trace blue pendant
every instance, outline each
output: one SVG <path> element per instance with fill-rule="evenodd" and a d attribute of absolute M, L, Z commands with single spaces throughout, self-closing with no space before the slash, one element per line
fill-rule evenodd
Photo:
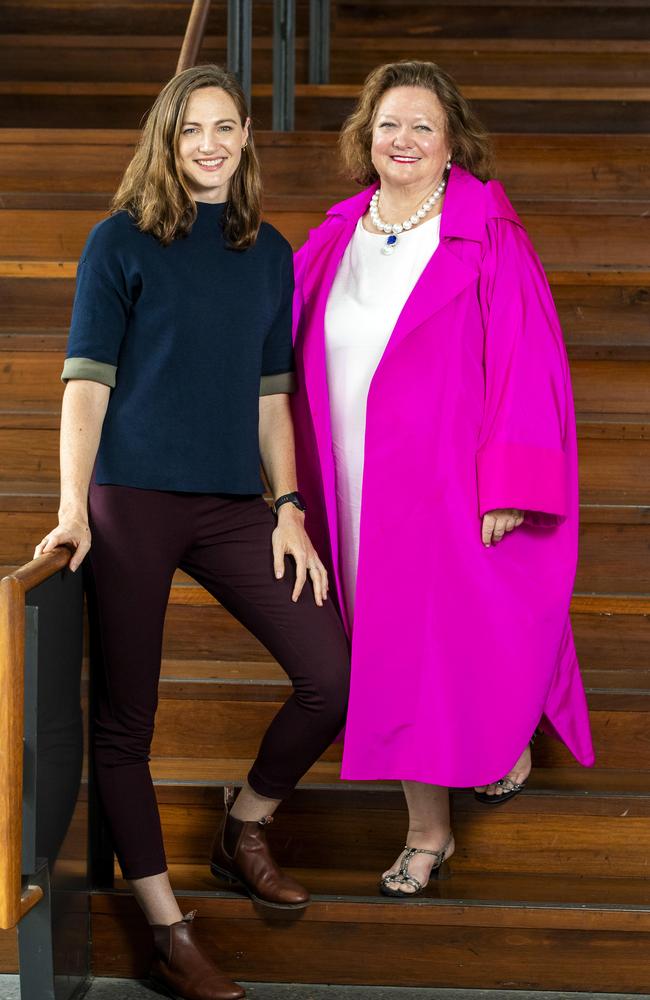
<path fill-rule="evenodd" d="M 390 255 L 394 252 L 398 239 L 397 235 L 391 233 L 387 238 L 385 243 L 382 248 L 382 253 L 385 255 Z"/>

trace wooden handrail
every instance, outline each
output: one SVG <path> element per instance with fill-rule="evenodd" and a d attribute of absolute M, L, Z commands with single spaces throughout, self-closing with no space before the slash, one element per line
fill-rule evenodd
<path fill-rule="evenodd" d="M 201 48 L 206 29 L 210 6 L 210 0 L 193 0 L 193 3 L 179 57 L 176 69 L 177 74 L 195 65 Z"/>
<path fill-rule="evenodd" d="M 25 594 L 67 566 L 72 552 L 66 548 L 57 548 L 53 552 L 32 561 L 0 580 L 0 930 L 14 927 L 25 913 L 40 900 L 43 892 L 33 885 L 22 889 L 22 806 L 24 713 Z"/>

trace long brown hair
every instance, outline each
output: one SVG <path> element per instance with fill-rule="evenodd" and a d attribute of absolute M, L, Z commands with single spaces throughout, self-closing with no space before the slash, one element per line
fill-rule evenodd
<path fill-rule="evenodd" d="M 188 99 L 195 90 L 210 87 L 220 88 L 233 99 L 243 127 L 248 116 L 245 96 L 236 77 L 217 65 L 207 64 L 190 68 L 173 77 L 161 91 L 149 113 L 134 155 L 124 174 L 111 205 L 112 213 L 126 209 L 142 231 L 152 233 L 164 246 L 189 232 L 196 218 L 196 206 L 183 175 L 178 156 L 179 136 Z M 245 249 L 255 242 L 261 223 L 261 175 L 252 135 L 249 130 L 248 143 L 242 151 L 240 163 L 230 180 L 228 200 L 223 219 L 223 233 L 232 249 Z"/>
<path fill-rule="evenodd" d="M 382 96 L 390 89 L 406 86 L 421 87 L 432 91 L 438 98 L 446 116 L 446 131 L 453 161 L 466 169 L 482 181 L 488 180 L 493 174 L 493 158 L 491 142 L 488 133 L 458 89 L 453 79 L 435 63 L 406 60 L 382 65 L 371 72 L 366 79 L 355 110 L 344 123 L 339 138 L 339 145 L 344 171 L 353 179 L 364 186 L 372 183 L 379 177 L 371 159 L 372 132 L 375 115 Z"/>

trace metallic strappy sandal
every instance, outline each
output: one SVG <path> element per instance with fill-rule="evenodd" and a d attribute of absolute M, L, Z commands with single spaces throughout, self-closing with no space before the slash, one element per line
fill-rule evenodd
<path fill-rule="evenodd" d="M 510 800 L 527 788 L 528 778 L 519 784 L 507 776 L 493 783 L 503 790 L 500 794 L 489 794 L 486 792 L 480 792 L 474 791 L 474 796 L 477 801 L 486 805 L 500 805 Z M 529 744 L 531 751 L 537 735 L 537 730 L 532 736 Z"/>
<path fill-rule="evenodd" d="M 441 850 L 435 851 L 413 848 L 405 844 L 404 853 L 398 871 L 387 875 L 383 876 L 380 882 L 380 892 L 384 895 L 396 898 L 411 898 L 423 892 L 432 878 L 442 880 L 451 877 L 451 871 L 445 857 L 446 852 L 454 838 L 452 833 Z M 428 880 L 424 884 L 409 873 L 409 865 L 412 858 L 418 854 L 426 854 L 435 858 Z M 391 887 L 389 883 L 407 884 L 412 886 L 414 891 L 404 891 L 400 889 Z"/>

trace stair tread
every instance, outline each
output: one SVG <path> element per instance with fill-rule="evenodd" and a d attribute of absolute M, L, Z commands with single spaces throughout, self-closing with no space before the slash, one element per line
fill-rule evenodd
<path fill-rule="evenodd" d="M 596 593 L 574 592 L 571 604 L 571 612 L 575 614 L 616 615 L 650 615 L 650 594 Z M 176 572 L 170 596 L 170 604 L 184 606 L 217 606 L 218 602 L 208 592 L 185 576 L 180 570 Z M 56 510 L 56 494 L 40 494 L 44 501 L 41 510 Z M 9 574 L 18 568 L 16 564 L 0 565 L 0 578 Z M 2 495 L 0 491 L 0 510 L 2 510 Z M 53 497 L 53 505 L 49 506 Z M 26 494 L 31 498 L 33 494 Z"/>
<path fill-rule="evenodd" d="M 535 767 L 530 778 L 530 792 L 558 792 L 645 796 L 650 796 L 650 780 L 646 771 L 594 769 L 550 768 Z M 154 782 L 158 787 L 173 786 L 221 787 L 226 784 L 243 782 L 253 763 L 253 759 L 161 757 L 152 756 L 150 768 Z M 321 761 L 314 765 L 301 782 L 301 787 L 325 788 L 343 791 L 353 789 L 357 791 L 367 789 L 375 790 L 400 788 L 397 782 L 340 781 L 340 761 Z"/>
<path fill-rule="evenodd" d="M 350 37 L 333 33 L 331 42 L 334 49 L 355 51 L 367 46 L 392 53 L 403 47 L 429 52 L 452 49 L 473 53 L 478 49 L 493 52 L 585 52 L 599 54 L 650 53 L 650 39 L 561 38 L 461 37 L 420 38 L 405 34 L 388 38 L 369 34 Z M 20 47 L 41 46 L 48 48 L 115 48 L 119 50 L 126 48 L 168 48 L 179 51 L 183 35 L 139 35 L 135 38 L 129 34 L 97 34 L 21 33 L 1 32 L 0 44 Z M 209 47 L 218 44 L 226 44 L 227 37 L 206 33 L 203 44 Z M 254 37 L 253 44 L 265 49 L 272 48 L 272 38 L 268 37 Z M 300 47 L 308 47 L 308 38 L 297 35 L 296 41 Z"/>
<path fill-rule="evenodd" d="M 402 901 L 398 904 L 380 895 L 377 887 L 379 872 L 371 871 L 292 868 L 287 871 L 308 887 L 314 896 L 314 901 L 371 902 L 390 908 L 393 918 L 398 920 L 403 908 L 422 908 L 454 904 L 465 906 L 474 904 L 518 908 L 524 905 L 583 909 L 593 907 L 606 910 L 631 909 L 642 911 L 650 918 L 650 897 L 646 878 L 575 877 L 571 876 L 491 873 L 458 873 L 445 880 L 430 882 L 425 894 L 411 903 Z M 169 866 L 170 880 L 175 891 L 185 896 L 189 893 L 220 895 L 236 900 L 243 898 L 240 894 L 228 890 L 224 882 L 215 880 L 206 864 L 173 864 Z M 120 877 L 116 866 L 116 889 L 125 889 L 128 885 Z"/>
<path fill-rule="evenodd" d="M 205 662 L 203 671 L 196 671 L 196 661 L 190 661 L 193 666 L 187 672 L 183 668 L 183 660 L 176 660 L 177 673 L 173 675 L 164 673 L 161 679 L 160 697 L 173 699 L 193 697 L 216 700 L 258 700 L 273 700 L 284 697 L 290 686 L 289 678 L 277 663 L 258 661 L 228 661 L 218 660 Z M 583 670 L 583 679 L 591 703 L 601 708 L 606 700 L 610 700 L 615 711 L 616 701 L 628 703 L 635 697 L 639 699 L 636 711 L 650 711 L 650 704 L 646 705 L 646 698 L 650 693 L 650 670 L 645 675 L 645 683 L 639 687 L 628 687 L 620 683 L 615 683 L 610 686 L 602 683 L 595 685 L 589 684 L 589 671 Z M 616 680 L 616 673 L 612 670 L 612 677 Z"/>
<path fill-rule="evenodd" d="M 633 193 L 626 196 L 622 194 L 612 198 L 567 196 L 559 197 L 542 193 L 538 195 L 513 195 L 511 199 L 517 211 L 522 215 L 562 215 L 571 225 L 571 216 L 576 222 L 588 215 L 611 217 L 616 216 L 647 217 L 650 207 L 647 196 Z M 10 190 L 0 192 L 3 210 L 50 212 L 108 212 L 112 194 L 109 190 L 91 192 L 26 190 L 22 188 L 18 191 Z M 335 193 L 294 193 L 290 191 L 267 191 L 263 197 L 263 212 L 319 213 L 324 215 L 335 200 L 342 200 L 354 192 L 350 185 L 343 183 L 340 190 Z"/>
<path fill-rule="evenodd" d="M 610 101 L 643 102 L 650 101 L 650 86 L 595 86 L 573 85 L 554 86 L 544 85 L 529 86 L 513 84 L 509 85 L 466 85 L 461 89 L 468 100 L 575 101 Z M 0 95 L 64 95 L 157 96 L 162 82 L 96 81 L 60 80 L 51 81 L 33 80 L 0 80 Z M 296 97 L 324 98 L 356 98 L 361 90 L 361 83 L 345 84 L 336 83 L 322 84 L 299 84 L 295 86 Z M 273 92 L 273 83 L 257 83 L 252 86 L 252 97 L 271 97 Z"/>
<path fill-rule="evenodd" d="M 181 681 L 208 681 L 252 683 L 286 683 L 286 677 L 280 666 L 275 661 L 165 658 L 162 662 L 161 679 L 166 682 Z M 600 669 L 596 671 L 583 670 L 583 675 L 588 688 L 592 690 L 607 690 L 614 688 L 621 690 L 635 689 L 641 691 L 650 690 L 650 662 L 647 670 Z"/>
<path fill-rule="evenodd" d="M 626 264 L 571 264 L 567 261 L 546 269 L 547 278 L 551 284 L 621 284 L 628 285 L 647 284 L 650 280 L 650 268 L 644 265 Z M 0 255 L 0 277 L 45 278 L 65 280 L 76 278 L 77 258 L 64 258 L 18 259 L 14 257 Z"/>
<path fill-rule="evenodd" d="M 579 330 L 565 332 L 565 339 L 568 355 L 571 360 L 650 360 L 650 347 L 645 329 L 639 331 L 636 337 L 622 331 L 620 335 L 613 334 L 607 342 L 603 338 L 603 331 L 598 325 L 590 327 L 584 319 Z M 57 353 L 63 355 L 66 349 L 68 337 L 68 329 L 34 330 L 28 327 L 22 329 L 14 327 L 7 329 L 2 329 L 0 316 L 0 352 L 10 352 Z M 616 415 L 597 415 L 607 419 Z M 623 418 L 628 419 L 628 414 L 619 414 Z"/>

